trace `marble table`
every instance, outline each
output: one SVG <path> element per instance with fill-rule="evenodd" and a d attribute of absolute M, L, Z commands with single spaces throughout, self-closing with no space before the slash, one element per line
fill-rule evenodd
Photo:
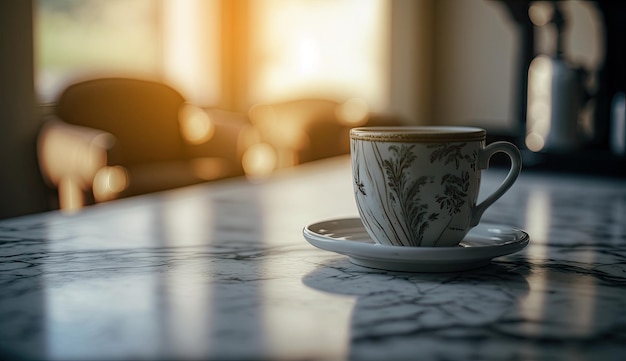
<path fill-rule="evenodd" d="M 482 221 L 524 228 L 532 238 L 525 250 L 495 259 L 486 267 L 457 273 L 407 273 L 375 270 L 351 264 L 347 257 L 313 247 L 302 238 L 302 226 L 315 221 L 356 216 L 348 160 L 345 156 L 285 170 L 265 180 L 234 179 L 92 206 L 74 215 L 53 212 L 0 221 L 0 359 L 104 360 L 151 359 L 392 360 L 414 359 L 443 360 L 622 360 L 626 354 L 626 181 L 523 172 L 513 189 L 486 212 Z M 505 171 L 492 168 L 484 173 L 483 188 L 495 187 Z"/>

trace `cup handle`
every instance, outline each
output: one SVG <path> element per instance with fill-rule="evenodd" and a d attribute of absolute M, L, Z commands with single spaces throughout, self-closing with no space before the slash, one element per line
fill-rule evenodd
<path fill-rule="evenodd" d="M 522 164 L 520 151 L 516 146 L 508 142 L 494 142 L 485 147 L 480 153 L 478 159 L 478 165 L 479 169 L 488 169 L 490 158 L 496 153 L 504 153 L 508 155 L 511 161 L 511 166 L 507 175 L 497 190 L 479 204 L 473 208 L 470 226 L 473 227 L 477 225 L 486 209 L 494 203 L 498 199 L 513 185 L 520 173 Z"/>

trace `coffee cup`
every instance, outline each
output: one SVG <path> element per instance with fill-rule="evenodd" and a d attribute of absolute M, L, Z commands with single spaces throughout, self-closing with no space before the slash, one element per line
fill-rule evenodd
<path fill-rule="evenodd" d="M 471 229 L 478 224 L 484 212 L 513 185 L 521 170 L 521 156 L 517 147 L 507 142 L 496 142 L 486 145 L 486 131 L 482 128 L 442 126 L 396 126 L 392 127 L 362 127 L 351 129 L 350 134 L 351 158 L 354 194 L 361 221 L 370 236 L 377 244 L 412 247 L 444 247 L 457 246 Z M 510 171 L 498 187 L 481 202 L 477 204 L 482 170 L 488 168 L 490 159 L 496 153 L 504 153 L 511 159 Z"/>

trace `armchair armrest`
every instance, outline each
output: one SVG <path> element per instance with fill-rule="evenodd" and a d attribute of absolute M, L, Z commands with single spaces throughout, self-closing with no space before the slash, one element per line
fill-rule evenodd
<path fill-rule="evenodd" d="M 39 166 L 44 179 L 52 186 L 58 188 L 60 205 L 61 209 L 75 209 L 83 206 L 83 192 L 91 189 L 96 172 L 107 164 L 107 151 L 114 145 L 115 137 L 109 133 L 96 129 L 72 125 L 64 122 L 53 116 L 46 116 L 37 141 Z"/>

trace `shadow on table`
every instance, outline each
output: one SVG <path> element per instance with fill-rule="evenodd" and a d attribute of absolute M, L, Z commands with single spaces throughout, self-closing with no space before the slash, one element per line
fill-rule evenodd
<path fill-rule="evenodd" d="M 469 359 L 473 356 L 483 357 L 490 354 L 475 353 L 473 349 L 475 342 L 485 341 L 499 323 L 511 321 L 520 300 L 528 295 L 529 285 L 526 279 L 527 268 L 522 265 L 502 264 L 493 263 L 483 268 L 463 272 L 447 273 L 415 273 L 391 272 L 365 268 L 351 264 L 345 257 L 327 262 L 303 278 L 304 284 L 317 290 L 338 294 L 356 296 L 357 300 L 351 319 L 350 359 L 404 359 L 418 357 L 428 359 L 435 357 Z"/>

